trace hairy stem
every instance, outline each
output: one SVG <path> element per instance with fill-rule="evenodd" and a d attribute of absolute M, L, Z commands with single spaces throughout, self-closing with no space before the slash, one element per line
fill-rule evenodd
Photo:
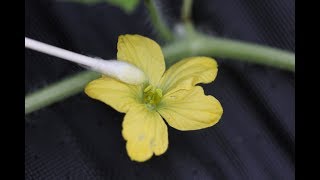
<path fill-rule="evenodd" d="M 82 91 L 85 85 L 92 80 L 95 79 L 100 76 L 100 74 L 95 72 L 89 71 L 84 71 L 60 81 L 52 84 L 37 91 L 30 94 L 25 97 L 25 114 L 28 114 L 32 112 L 52 104 L 59 101 L 76 94 Z"/>

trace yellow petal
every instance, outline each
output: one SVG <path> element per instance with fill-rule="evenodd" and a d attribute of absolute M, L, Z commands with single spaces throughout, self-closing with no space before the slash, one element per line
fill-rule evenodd
<path fill-rule="evenodd" d="M 216 61 L 214 59 L 207 57 L 191 57 L 182 60 L 170 67 L 165 73 L 161 81 L 160 86 L 164 94 L 170 91 L 175 91 L 181 89 L 188 89 L 192 88 L 195 84 L 202 83 L 209 83 L 213 81 L 216 77 L 218 70 Z"/>
<path fill-rule="evenodd" d="M 127 144 L 126 146 L 128 154 L 131 159 L 135 161 L 142 162 L 147 160 L 152 157 L 153 153 L 156 155 L 161 155 L 167 150 L 168 146 L 168 136 L 167 127 L 165 123 L 159 114 L 155 111 L 151 111 L 142 104 L 133 106 L 125 116 L 122 126 L 123 127 L 122 134 L 125 140 L 127 140 Z"/>
<path fill-rule="evenodd" d="M 117 59 L 120 60 L 126 61 L 130 63 L 135 65 L 143 71 L 145 72 L 151 85 L 157 85 L 159 81 L 165 70 L 165 64 L 163 55 L 160 46 L 154 41 L 148 38 L 138 35 L 120 35 L 118 41 L 117 48 L 118 50 L 117 55 Z"/>
<path fill-rule="evenodd" d="M 180 90 L 170 94 L 166 94 L 160 104 L 158 110 L 162 117 L 167 121 L 169 125 L 179 130 L 185 131 L 188 130 L 195 130 L 204 128 L 212 126 L 218 122 L 223 112 L 222 106 L 217 99 L 212 96 L 205 96 L 203 90 L 201 86 L 196 86 L 189 90 Z"/>
<path fill-rule="evenodd" d="M 129 85 L 108 77 L 106 76 L 102 76 L 101 78 L 91 81 L 85 88 L 85 93 L 90 97 L 101 101 L 109 105 L 118 111 L 123 113 L 127 112 L 132 104 L 140 102 L 139 101 L 139 99 L 142 99 L 142 86 L 139 86 Z"/>

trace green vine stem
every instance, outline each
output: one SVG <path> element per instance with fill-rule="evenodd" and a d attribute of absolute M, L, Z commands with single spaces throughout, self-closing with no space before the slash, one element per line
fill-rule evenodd
<path fill-rule="evenodd" d="M 153 25 L 158 32 L 159 36 L 164 40 L 167 42 L 172 41 L 174 36 L 172 33 L 170 29 L 167 25 L 165 21 L 162 17 L 162 15 L 156 4 L 154 0 L 144 0 L 145 4 L 146 7 L 149 13 L 150 18 Z"/>
<path fill-rule="evenodd" d="M 46 87 L 28 95 L 25 98 L 25 114 L 28 114 L 32 112 L 52 104 L 59 101 L 76 94 L 82 91 L 85 85 L 92 80 L 102 75 L 98 73 L 90 71 L 85 71 L 74 75 L 56 83 L 54 83 Z"/>
<path fill-rule="evenodd" d="M 295 72 L 295 54 L 290 52 L 252 43 L 245 42 L 221 38 L 198 34 L 189 38 L 179 40 L 172 43 L 164 47 L 163 49 L 166 59 L 167 67 L 173 64 L 182 58 L 192 56 L 210 56 L 216 58 L 226 58 L 234 60 L 239 60 L 252 63 L 263 65 L 290 71 Z"/>

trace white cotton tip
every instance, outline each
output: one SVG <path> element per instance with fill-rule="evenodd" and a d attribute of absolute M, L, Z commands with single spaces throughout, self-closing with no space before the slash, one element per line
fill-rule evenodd
<path fill-rule="evenodd" d="M 133 84 L 135 85 L 144 83 L 147 79 L 143 71 L 139 69 L 135 66 L 126 62 L 117 60 L 107 60 L 96 59 L 100 62 L 92 69 L 119 80 L 129 84 Z"/>
<path fill-rule="evenodd" d="M 78 64 L 87 68 L 91 70 L 96 71 L 124 82 L 130 84 L 140 84 L 146 81 L 147 79 L 143 71 L 142 71 L 135 66 L 126 62 L 122 61 L 114 60 L 105 60 L 86 56 L 63 49 L 47 44 L 25 37 L 25 47 L 41 52 L 61 58 Z"/>
<path fill-rule="evenodd" d="M 113 63 L 117 71 L 115 74 L 115 78 L 119 79 L 121 81 L 131 84 L 141 84 L 145 82 L 146 81 L 146 77 L 143 71 L 142 71 L 135 66 L 131 64 L 125 62 L 119 61 L 115 61 L 111 62 Z"/>

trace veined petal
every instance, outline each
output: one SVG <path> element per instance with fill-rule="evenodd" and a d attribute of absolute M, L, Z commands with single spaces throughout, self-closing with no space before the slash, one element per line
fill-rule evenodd
<path fill-rule="evenodd" d="M 191 57 L 182 60 L 170 67 L 165 73 L 160 82 L 160 86 L 164 94 L 170 91 L 173 92 L 177 90 L 184 89 L 191 89 L 195 85 L 199 83 L 209 83 L 213 81 L 216 77 L 218 71 L 218 67 L 217 63 L 214 59 L 207 57 Z"/>
<path fill-rule="evenodd" d="M 212 126 L 218 122 L 223 112 L 222 106 L 219 101 L 212 96 L 208 96 L 204 95 L 204 90 L 200 86 L 196 86 L 189 90 L 180 90 L 170 94 L 166 94 L 163 98 L 159 107 L 158 111 L 161 115 L 168 123 L 171 126 L 179 130 L 185 131 L 188 130 L 195 130 L 204 128 Z"/>
<path fill-rule="evenodd" d="M 161 155 L 167 150 L 168 146 L 168 136 L 167 127 L 165 123 L 161 117 L 158 112 L 149 110 L 142 104 L 133 106 L 125 116 L 122 126 L 123 127 L 122 134 L 124 138 L 127 142 L 126 146 L 129 157 L 133 160 L 141 162 L 145 161 L 152 157 L 153 153 L 156 155 Z"/>
<path fill-rule="evenodd" d="M 117 59 L 120 60 L 126 61 L 130 63 L 135 65 L 143 71 L 145 72 L 149 80 L 149 83 L 153 85 L 157 85 L 165 70 L 165 66 L 164 57 L 161 50 L 160 46 L 154 41 L 148 38 L 138 35 L 120 35 L 118 41 L 117 48 L 118 50 L 117 55 Z"/>
<path fill-rule="evenodd" d="M 85 93 L 90 97 L 101 101 L 109 105 L 118 111 L 123 113 L 127 112 L 132 104 L 137 103 L 138 103 L 141 98 L 142 100 L 142 86 L 137 86 L 126 84 L 106 76 L 102 76 L 101 78 L 91 81 L 85 88 Z"/>

